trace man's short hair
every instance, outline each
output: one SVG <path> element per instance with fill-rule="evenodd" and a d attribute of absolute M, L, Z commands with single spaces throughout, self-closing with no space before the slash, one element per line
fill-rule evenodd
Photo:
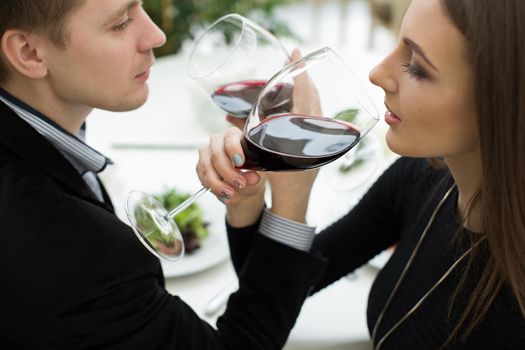
<path fill-rule="evenodd" d="M 46 35 L 54 44 L 60 47 L 65 47 L 67 39 L 67 35 L 66 25 L 68 17 L 74 9 L 82 5 L 85 0 L 1 0 L 0 17 L 0 38 L 2 38 L 6 31 L 10 29 L 19 29 L 24 31 Z M 0 83 L 5 82 L 8 77 L 9 70 L 0 48 Z"/>

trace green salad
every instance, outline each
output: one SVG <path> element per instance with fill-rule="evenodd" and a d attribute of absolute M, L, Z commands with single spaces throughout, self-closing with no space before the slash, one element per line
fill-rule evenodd
<path fill-rule="evenodd" d="M 190 253 L 198 249 L 200 246 L 201 241 L 207 237 L 209 233 L 209 223 L 204 220 L 202 210 L 197 203 L 193 203 L 187 208 L 176 216 L 174 220 L 180 231 L 183 237 L 186 253 Z M 190 197 L 190 195 L 186 193 L 182 193 L 175 189 L 170 189 L 154 197 L 169 211 L 173 209 Z"/>
<path fill-rule="evenodd" d="M 204 220 L 201 208 L 195 202 L 179 214 L 173 219 L 180 231 L 182 236 L 186 253 L 191 253 L 200 248 L 202 240 L 206 238 L 209 234 L 208 223 Z M 136 223 L 140 232 L 147 232 L 144 236 L 149 244 L 157 250 L 171 251 L 172 255 L 177 248 L 178 243 L 174 237 L 165 233 L 164 231 L 158 228 L 157 223 L 151 213 L 158 205 L 152 202 L 149 207 L 145 206 L 138 208 L 135 213 L 136 219 Z M 189 194 L 179 192 L 175 189 L 171 189 L 154 196 L 154 197 L 161 205 L 169 211 L 173 209 L 190 197 Z"/>

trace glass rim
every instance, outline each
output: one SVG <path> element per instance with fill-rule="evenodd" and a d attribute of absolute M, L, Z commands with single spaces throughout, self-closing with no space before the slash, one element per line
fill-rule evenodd
<path fill-rule="evenodd" d="M 169 261 L 170 262 L 175 262 L 180 260 L 184 257 L 185 253 L 184 243 L 185 242 L 181 241 L 181 254 L 176 257 L 171 257 L 163 254 L 156 250 L 141 233 L 137 228 L 135 216 L 130 212 L 130 202 L 133 195 L 139 195 L 150 200 L 152 200 L 161 207 L 160 203 L 152 196 L 142 191 L 134 190 L 129 193 L 127 199 L 125 210 L 132 229 L 135 234 L 141 243 L 155 256 L 160 259 Z M 172 223 L 180 231 L 175 222 Z"/>
<path fill-rule="evenodd" d="M 336 51 L 329 47 L 323 47 L 314 51 L 313 51 L 296 60 L 289 63 L 282 68 L 269 79 L 261 91 L 259 92 L 248 117 L 246 118 L 251 119 L 252 115 L 257 112 L 257 107 L 262 99 L 272 88 L 275 81 L 280 81 L 284 77 L 294 71 L 294 67 L 306 62 L 311 58 L 315 56 L 319 56 L 322 58 L 327 55 L 331 55 L 336 58 L 351 75 L 359 85 L 360 88 L 364 91 L 370 105 L 375 110 L 372 112 L 365 108 L 365 110 L 372 118 L 372 126 L 368 127 L 369 130 L 362 137 L 367 134 L 370 129 L 380 120 L 380 115 L 370 95 L 348 64 Z M 249 123 L 245 123 L 245 128 L 247 128 Z"/>
<path fill-rule="evenodd" d="M 197 80 L 205 78 L 213 74 L 228 62 L 233 55 L 238 49 L 243 38 L 245 35 L 247 25 L 253 27 L 258 31 L 262 32 L 269 37 L 277 39 L 273 34 L 253 21 L 237 13 L 231 13 L 223 16 L 213 22 L 199 37 L 195 42 L 188 58 L 188 62 L 187 71 L 189 76 L 193 79 Z M 229 54 L 218 64 L 210 71 L 200 75 L 192 73 L 193 69 L 191 68 L 192 62 L 192 58 L 196 52 L 199 45 L 205 36 L 213 30 L 220 22 L 224 22 L 228 18 L 233 18 L 239 21 L 242 25 L 241 34 Z M 283 49 L 285 53 L 286 51 L 282 44 L 279 40 L 276 40 Z"/>

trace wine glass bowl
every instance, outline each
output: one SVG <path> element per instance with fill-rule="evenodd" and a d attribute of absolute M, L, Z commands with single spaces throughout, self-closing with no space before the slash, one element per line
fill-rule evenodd
<path fill-rule="evenodd" d="M 279 40 L 268 31 L 252 21 L 238 14 L 229 14 L 217 20 L 196 40 L 188 61 L 188 73 L 191 78 L 198 83 L 215 104 L 227 113 L 238 118 L 246 118 L 251 110 L 253 103 L 259 92 L 271 76 L 285 65 L 289 60 L 288 54 Z"/>
<path fill-rule="evenodd" d="M 331 48 L 323 48 L 292 62 L 271 78 L 258 95 L 244 128 L 243 148 L 245 155 L 244 169 L 267 171 L 289 171 L 316 168 L 329 163 L 340 157 L 350 150 L 369 132 L 379 119 L 379 115 L 366 89 L 344 61 Z"/>
<path fill-rule="evenodd" d="M 179 260 L 183 257 L 185 252 L 182 235 L 179 229 L 173 219 L 169 217 L 168 211 L 152 196 L 146 193 L 138 191 L 132 191 L 128 196 L 126 208 L 126 212 L 135 233 L 138 238 L 149 251 L 158 257 L 173 262 Z"/>

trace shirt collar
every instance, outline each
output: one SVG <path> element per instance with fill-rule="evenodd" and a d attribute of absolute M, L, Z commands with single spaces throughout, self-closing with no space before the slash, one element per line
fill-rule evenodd
<path fill-rule="evenodd" d="M 34 128 L 38 132 L 48 140 L 73 166 L 80 174 L 90 171 L 97 173 L 103 171 L 108 164 L 114 164 L 111 160 L 89 146 L 84 142 L 85 126 L 84 124 L 77 136 L 70 133 L 59 125 L 38 111 L 34 109 L 10 94 L 6 91 L 0 88 L 0 100 L 4 103 L 20 117 Z"/>

